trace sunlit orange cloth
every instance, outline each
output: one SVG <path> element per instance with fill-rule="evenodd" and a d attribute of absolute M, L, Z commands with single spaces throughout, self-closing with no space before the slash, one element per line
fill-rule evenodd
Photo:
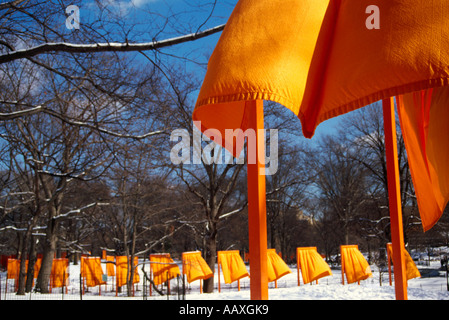
<path fill-rule="evenodd" d="M 316 247 L 298 247 L 297 250 L 297 264 L 301 271 L 302 277 L 304 284 L 306 284 L 324 277 L 332 275 L 331 270 L 329 266 L 325 261 L 318 253 Z"/>
<path fill-rule="evenodd" d="M 127 273 L 131 271 L 130 269 L 128 272 L 128 257 L 126 256 L 117 256 L 115 257 L 116 261 L 116 279 L 117 287 L 125 286 L 127 282 L 127 278 L 131 275 Z M 134 274 L 132 283 L 134 284 L 139 282 L 140 278 L 137 267 L 135 267 L 134 270 Z M 138 258 L 136 256 L 134 259 L 134 266 L 137 266 L 138 262 Z"/>
<path fill-rule="evenodd" d="M 243 278 L 249 276 L 249 274 L 243 261 L 238 250 L 230 250 L 226 251 L 217 251 L 217 259 L 218 263 L 221 267 L 223 274 L 223 276 L 225 283 L 229 284 L 233 282 Z"/>
<path fill-rule="evenodd" d="M 405 250 L 404 249 L 405 263 L 407 280 L 408 280 L 421 277 L 421 275 L 409 253 Z M 387 246 L 388 254 L 392 262 L 393 251 L 392 244 L 387 242 Z"/>
<path fill-rule="evenodd" d="M 59 258 L 61 259 L 53 259 L 51 275 L 51 286 L 54 288 L 62 287 L 67 285 L 68 275 L 69 277 L 68 268 L 69 264 L 68 259 L 64 258 Z"/>
<path fill-rule="evenodd" d="M 34 278 L 37 278 L 39 273 L 42 261 L 42 258 L 37 258 L 34 266 Z"/>
<path fill-rule="evenodd" d="M 213 273 L 206 261 L 202 258 L 200 250 L 196 252 L 185 252 L 182 254 L 183 270 L 183 274 L 186 274 L 188 283 L 190 283 L 196 280 L 202 280 L 207 279 L 213 276 Z"/>
<path fill-rule="evenodd" d="M 362 254 L 358 249 L 358 245 L 348 245 L 346 246 L 341 246 L 341 262 L 344 269 L 345 270 L 341 270 L 346 274 L 347 282 L 350 284 L 362 280 L 364 280 L 372 276 L 372 272 L 368 263 Z"/>
<path fill-rule="evenodd" d="M 16 259 L 8 259 L 7 262 L 7 279 L 18 279 L 20 267 L 20 260 Z"/>
<path fill-rule="evenodd" d="M 81 276 L 85 279 L 85 283 L 87 287 L 92 287 L 107 283 L 103 279 L 103 272 L 101 264 L 101 259 L 98 257 L 83 257 L 81 260 Z"/>
<path fill-rule="evenodd" d="M 209 129 L 217 129 L 224 139 L 226 129 L 247 129 L 245 113 L 245 101 L 259 99 L 276 101 L 298 112 L 317 38 L 329 0 L 285 0 L 281 3 L 270 0 L 247 0 L 238 2 L 209 61 L 207 73 L 199 95 L 192 120 L 201 121 L 202 131 Z M 243 145 L 231 146 L 229 139 L 225 147 L 238 156 Z M 224 141 L 216 141 L 222 145 Z"/>
<path fill-rule="evenodd" d="M 174 262 L 169 253 L 164 253 L 160 254 L 151 254 L 149 260 L 156 263 L 151 263 L 151 267 L 153 274 L 153 280 L 156 285 L 162 284 L 168 280 L 175 278 L 181 274 L 179 267 Z"/>
<path fill-rule="evenodd" d="M 449 84 L 449 2 L 445 0 L 422 1 L 418 0 L 377 0 L 369 1 L 337 0 L 286 0 L 280 3 L 269 0 L 241 0 L 237 4 L 209 61 L 208 68 L 193 114 L 193 120 L 201 122 L 201 130 L 208 136 L 213 135 L 206 129 L 216 129 L 224 139 L 226 129 L 246 129 L 245 101 L 259 99 L 275 101 L 285 106 L 300 118 L 305 137 L 312 137 L 317 125 L 325 120 L 385 98 L 405 93 Z M 371 15 L 365 11 L 369 5 L 376 5 L 380 11 L 380 29 L 371 30 L 365 26 Z M 238 155 L 242 146 L 233 151 L 232 146 L 216 139 L 221 144 Z"/>
<path fill-rule="evenodd" d="M 267 263 L 267 267 L 268 281 L 270 282 L 275 281 L 284 276 L 290 273 L 291 273 L 291 271 L 287 265 L 282 259 L 276 252 L 275 249 L 267 249 L 267 256 L 268 258 Z"/>
<path fill-rule="evenodd" d="M 110 276 L 115 276 L 115 268 L 113 263 L 106 263 L 106 267 L 107 275 Z M 106 261 L 114 262 L 114 256 L 106 256 Z"/>
<path fill-rule="evenodd" d="M 449 87 L 442 87 L 408 94 L 398 98 L 398 111 L 412 178 L 423 227 L 425 231 L 429 230 L 440 218 L 449 200 L 449 127 L 446 122 L 449 117 Z"/>
<path fill-rule="evenodd" d="M 19 274 L 20 270 L 20 260 L 14 259 L 8 259 L 7 262 L 7 278 L 10 279 L 18 279 Z M 40 258 L 36 260 L 34 267 L 33 274 L 33 278 L 37 278 L 40 268 L 42 259 Z M 26 264 L 26 272 L 28 272 L 28 266 L 29 262 L 27 259 Z"/>

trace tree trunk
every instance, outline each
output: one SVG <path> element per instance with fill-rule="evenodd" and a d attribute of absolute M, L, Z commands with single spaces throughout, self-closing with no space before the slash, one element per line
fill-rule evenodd
<path fill-rule="evenodd" d="M 29 261 L 27 275 L 25 287 L 25 292 L 31 292 L 33 286 L 34 278 L 34 272 L 35 264 L 37 259 L 36 248 L 36 241 L 34 237 L 32 235 L 31 240 L 31 244 L 29 257 Z"/>
<path fill-rule="evenodd" d="M 42 261 L 37 281 L 37 289 L 42 293 L 49 293 L 49 286 L 50 278 L 52 267 L 53 260 L 56 249 L 57 239 L 56 227 L 57 222 L 52 219 L 52 221 L 49 225 L 47 229 L 47 234 L 44 249 Z"/>
<path fill-rule="evenodd" d="M 127 280 L 127 293 L 129 297 L 134 296 L 133 284 L 134 280 L 134 275 L 136 271 L 136 266 L 134 265 L 135 253 L 136 240 L 137 228 L 136 217 L 133 218 L 133 223 L 131 239 L 132 239 L 131 244 L 131 253 L 129 257 L 128 255 L 129 262 L 128 267 L 129 265 L 128 272 L 129 276 Z"/>
<path fill-rule="evenodd" d="M 23 238 L 23 243 L 20 258 L 21 263 L 20 264 L 19 279 L 18 284 L 18 288 L 17 295 L 24 295 L 25 293 L 26 280 L 27 270 L 26 260 L 28 259 L 29 244 L 34 240 L 32 234 L 33 230 L 37 223 L 37 218 L 34 217 L 31 222 L 28 226 L 27 230 Z M 31 244 L 31 249 L 33 249 L 35 245 Z M 31 261 L 29 261 L 29 265 L 28 269 L 30 268 Z M 34 262 L 31 267 L 35 268 L 34 267 Z"/>
<path fill-rule="evenodd" d="M 28 246 L 31 236 L 33 226 L 29 225 L 23 240 L 23 244 L 20 257 L 20 267 L 19 271 L 18 288 L 17 295 L 24 295 L 25 293 L 25 278 L 27 271 L 27 266 L 26 262 L 28 257 Z"/>
<path fill-rule="evenodd" d="M 210 228 L 211 232 L 205 236 L 205 259 L 207 263 L 215 275 L 215 266 L 217 258 L 217 254 L 216 231 L 216 226 L 215 224 Z M 214 277 L 210 277 L 209 279 L 204 280 L 203 292 L 207 293 L 213 293 L 214 289 Z"/>

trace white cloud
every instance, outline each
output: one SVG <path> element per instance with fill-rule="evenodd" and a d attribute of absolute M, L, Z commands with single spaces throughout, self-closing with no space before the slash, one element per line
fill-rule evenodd
<path fill-rule="evenodd" d="M 117 12 L 122 16 L 128 14 L 131 9 L 135 8 L 139 8 L 151 3 L 157 2 L 159 0 L 102 0 L 98 3 L 103 7 Z"/>
<path fill-rule="evenodd" d="M 135 6 L 138 7 L 142 6 L 149 3 L 157 1 L 158 0 L 131 0 L 130 3 Z"/>
<path fill-rule="evenodd" d="M 122 8 L 139 7 L 140 7 L 153 2 L 155 2 L 158 0 L 102 0 L 101 2 L 103 6 L 110 6 Z"/>

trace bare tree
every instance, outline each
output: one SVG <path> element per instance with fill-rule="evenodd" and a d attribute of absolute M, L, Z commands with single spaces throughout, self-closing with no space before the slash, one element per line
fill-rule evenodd
<path fill-rule="evenodd" d="M 367 170 L 369 174 L 367 178 L 370 186 L 369 194 L 371 195 L 371 208 L 370 212 L 377 212 L 370 217 L 367 217 L 362 221 L 364 228 L 369 229 L 369 234 L 381 239 L 382 243 L 381 247 L 384 247 L 386 241 L 390 240 L 389 227 L 388 198 L 388 188 L 383 126 L 383 120 L 380 103 L 377 103 L 359 110 L 344 118 L 343 125 L 347 138 L 353 141 L 353 145 L 356 150 L 353 155 L 353 159 L 361 164 Z M 411 228 L 420 221 L 412 182 L 404 143 L 399 123 L 397 120 L 399 173 L 401 194 L 401 204 L 404 221 L 404 232 L 406 238 L 407 236 L 407 230 Z"/>
<path fill-rule="evenodd" d="M 344 229 L 344 242 L 348 245 L 350 232 L 350 228 L 355 222 L 355 217 L 360 214 L 360 210 L 363 204 L 366 200 L 366 193 L 367 189 L 366 180 L 366 170 L 358 162 L 354 160 L 352 155 L 354 151 L 350 143 L 344 143 L 330 136 L 325 136 L 321 143 L 318 152 L 315 152 L 314 164 L 315 178 L 315 183 L 318 188 L 320 196 L 319 197 L 325 207 L 323 212 L 333 215 L 336 219 L 336 223 L 340 224 L 343 231 Z"/>
<path fill-rule="evenodd" d="M 152 22 L 142 26 L 124 18 L 122 8 L 112 8 L 97 1 L 83 7 L 81 2 L 16 0 L 0 4 L 0 35 L 0 57 L 2 93 L 0 99 L 3 142 L 10 147 L 9 163 L 22 156 L 25 162 L 15 161 L 20 170 L 27 173 L 33 215 L 45 220 L 44 256 L 37 284 L 41 292 L 46 292 L 53 257 L 64 221 L 98 204 L 94 203 L 81 204 L 75 209 L 66 199 L 70 185 L 77 180 L 89 181 L 100 178 L 119 159 L 118 154 L 127 148 L 119 140 L 128 139 L 142 141 L 168 133 L 167 120 L 173 110 L 166 101 L 173 100 L 182 121 L 186 119 L 187 111 L 183 102 L 194 88 L 180 93 L 167 76 L 163 58 L 170 58 L 172 53 L 160 50 L 182 43 L 202 38 L 221 31 L 225 25 L 206 28 L 211 22 L 217 1 L 203 2 L 201 7 L 194 4 L 194 10 L 202 9 L 204 16 L 195 22 L 183 19 L 184 13 L 176 13 L 171 9 L 164 15 L 151 11 L 149 7 L 142 11 Z M 210 207 L 211 221 L 219 216 L 242 166 L 230 166 L 210 184 L 216 189 L 212 198 L 221 198 Z M 83 16 L 80 31 L 63 27 L 67 17 L 64 13 L 69 4 L 82 8 Z M 122 184 L 122 212 L 129 212 L 127 202 L 136 189 Z M 37 226 L 37 218 L 28 226 L 25 243 L 30 243 L 33 231 Z M 217 168 L 210 166 L 206 171 L 211 178 L 215 175 Z M 26 246 L 22 252 L 23 260 L 28 250 Z M 187 60 L 184 55 L 175 57 Z M 118 54 L 128 52 L 126 57 Z M 91 11 L 94 15 L 83 14 Z M 135 10 L 127 6 L 126 10 Z M 166 85 L 170 90 L 162 89 Z"/>
<path fill-rule="evenodd" d="M 120 139 L 129 138 L 115 132 L 125 131 L 131 134 L 151 130 L 159 133 L 163 132 L 164 113 L 161 108 L 161 97 L 157 92 L 158 78 L 154 68 L 138 75 L 135 69 L 128 68 L 126 76 L 136 79 L 138 87 L 132 86 L 130 82 L 119 81 L 115 83 L 111 80 L 125 76 L 123 69 L 110 75 L 111 88 L 121 93 L 118 97 L 112 90 L 106 95 L 86 81 L 69 82 L 50 71 L 35 73 L 36 66 L 19 62 L 15 68 L 9 65 L 4 67 L 6 77 L 17 78 L 17 90 L 4 90 L 4 101 L 14 101 L 6 106 L 13 108 L 19 103 L 24 104 L 45 97 L 47 109 L 54 113 L 49 116 L 47 112 L 34 114 L 27 117 L 14 117 L 3 123 L 3 138 L 13 155 L 19 154 L 23 157 L 39 188 L 39 201 L 45 204 L 45 210 L 38 206 L 38 212 L 43 212 L 48 217 L 46 244 L 38 285 L 42 291 L 46 291 L 60 223 L 67 215 L 64 211 L 64 195 L 68 185 L 76 179 L 89 180 L 99 178 L 115 161 Z M 112 63 L 111 57 L 104 57 L 97 62 L 86 60 L 86 65 L 91 67 L 100 62 Z M 29 78 L 22 77 L 26 72 L 34 75 Z M 152 118 L 157 107 L 158 119 Z M 124 60 L 114 60 L 118 65 Z M 69 208 L 67 212 L 77 212 Z M 148 98 L 147 93 L 153 94 Z"/>

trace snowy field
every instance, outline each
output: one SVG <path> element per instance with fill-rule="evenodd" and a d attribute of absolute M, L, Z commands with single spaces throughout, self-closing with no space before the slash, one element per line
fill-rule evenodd
<path fill-rule="evenodd" d="M 342 285 L 341 270 L 332 269 L 333 275 L 319 280 L 317 285 L 316 283 L 304 285 L 300 277 L 300 286 L 297 285 L 297 271 L 296 266 L 289 266 L 292 272 L 278 280 L 276 289 L 273 282 L 269 284 L 269 300 L 395 300 L 394 282 L 393 286 L 389 286 L 388 272 L 383 273 L 382 287 L 379 283 L 379 272 L 375 270 L 377 268 L 372 266 L 373 277 L 355 284 L 349 284 Z M 409 300 L 449 300 L 449 291 L 447 291 L 445 272 L 439 271 L 437 277 L 424 277 L 408 281 L 408 296 Z M 220 293 L 206 294 L 199 294 L 199 287 L 193 283 L 189 292 L 186 296 L 186 300 L 204 300 L 208 299 L 215 300 L 250 300 L 249 280 L 246 278 L 241 280 L 241 289 L 239 292 L 235 284 L 229 285 L 222 284 L 222 289 Z M 434 267 L 439 268 L 440 262 L 431 264 L 430 268 Z M 435 276 L 438 273 L 433 272 Z"/>
<path fill-rule="evenodd" d="M 388 272 L 382 272 L 382 286 L 379 280 L 379 272 L 376 266 L 370 266 L 374 276 L 359 283 L 341 285 L 341 273 L 339 269 L 332 269 L 333 275 L 321 279 L 316 283 L 303 285 L 301 277 L 301 285 L 297 286 L 297 272 L 296 265 L 289 265 L 292 272 L 278 280 L 276 289 L 273 282 L 269 284 L 269 300 L 276 300 L 386 300 L 395 300 L 394 284 L 390 287 Z M 423 277 L 414 279 L 408 281 L 408 300 L 449 300 L 449 292 L 447 288 L 446 272 L 440 270 L 440 260 L 431 261 L 429 266 L 417 265 Z M 188 284 L 186 290 L 185 300 L 197 300 L 250 300 L 249 278 L 245 278 L 240 281 L 240 292 L 237 287 L 237 282 L 226 284 L 221 279 L 221 293 L 217 289 L 217 273 L 215 273 L 215 292 L 210 294 L 200 293 L 199 280 Z M 160 295 L 153 291 L 153 295 L 144 299 L 142 294 L 143 282 L 143 277 L 139 267 L 141 281 L 135 288 L 135 297 L 126 297 L 123 292 L 116 296 L 112 281 L 108 281 L 107 287 L 102 286 L 101 296 L 98 295 L 98 287 L 91 288 L 82 296 L 82 300 L 176 300 L 180 298 L 176 293 L 177 280 L 171 280 L 171 287 L 172 293 L 169 297 Z M 79 265 L 70 265 L 70 284 L 67 288 L 68 293 L 61 296 L 61 288 L 55 288 L 52 295 L 43 295 L 45 300 L 73 300 L 80 300 L 79 289 Z M 39 295 L 35 293 L 31 296 L 17 296 L 13 293 L 9 293 L 6 300 L 40 300 Z M 0 300 L 5 300 L 3 295 Z"/>

